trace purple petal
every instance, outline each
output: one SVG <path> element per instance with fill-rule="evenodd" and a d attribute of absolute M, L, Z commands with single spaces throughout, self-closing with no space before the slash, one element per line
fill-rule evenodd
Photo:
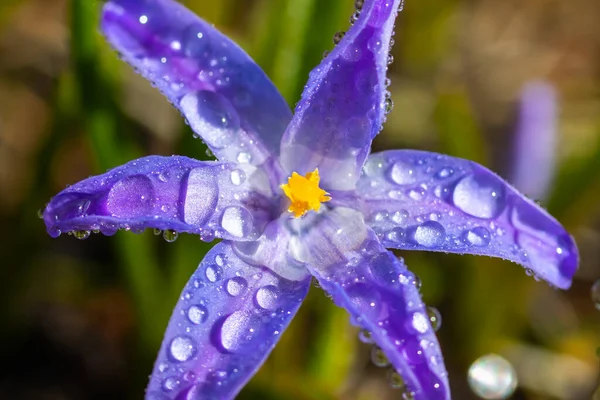
<path fill-rule="evenodd" d="M 503 258 L 521 264 L 538 277 L 557 287 L 565 289 L 569 287 L 578 266 L 578 250 L 571 236 L 555 219 L 539 206 L 521 194 L 499 177 L 485 168 L 473 162 L 433 153 L 409 150 L 398 150 L 372 154 L 365 165 L 363 175 L 357 186 L 357 194 L 362 197 L 362 207 L 370 226 L 376 231 L 384 246 L 401 249 L 437 251 L 485 255 Z"/>
<path fill-rule="evenodd" d="M 281 161 L 287 173 L 294 171 L 304 174 L 318 167 L 323 186 L 329 190 L 351 190 L 360 176 L 360 169 L 368 153 L 372 138 L 378 133 L 384 120 L 385 106 L 385 80 L 390 40 L 400 0 L 390 1 L 371 0 L 365 2 L 360 17 L 333 51 L 311 73 L 306 88 L 298 105 L 294 116 L 283 138 L 281 146 Z"/>
<path fill-rule="evenodd" d="M 317 279 L 321 287 L 330 294 L 337 305 L 346 309 L 351 315 L 353 323 L 370 332 L 375 343 L 382 349 L 393 366 L 402 377 L 406 385 L 406 392 L 413 394 L 415 400 L 443 400 L 450 399 L 449 385 L 440 348 L 415 282 L 415 277 L 406 267 L 403 261 L 382 247 L 371 230 L 360 247 L 348 252 L 340 251 L 334 240 L 330 240 L 331 252 L 337 249 L 343 260 L 329 264 L 310 263 L 308 269 Z M 311 240 L 317 237 L 308 238 L 308 243 L 322 249 L 326 246 L 320 240 L 318 244 Z"/>
<path fill-rule="evenodd" d="M 189 158 L 177 156 L 167 157 L 151 156 L 136 160 L 97 176 L 89 178 L 67 188 L 52 199 L 45 209 L 43 217 L 50 235 L 56 238 L 61 232 L 98 230 L 107 235 L 114 234 L 119 228 L 128 230 L 141 231 L 146 228 L 169 229 L 179 232 L 196 233 L 207 239 L 215 237 L 239 240 L 252 240 L 257 239 L 269 218 L 270 203 L 268 199 L 271 195 L 268 184 L 256 168 L 249 166 L 197 161 Z"/>
<path fill-rule="evenodd" d="M 514 167 L 511 180 L 517 189 L 536 199 L 545 199 L 550 187 L 555 171 L 557 143 L 557 94 L 552 85 L 544 82 L 531 82 L 524 87 L 521 99 L 521 105 L 518 125 L 515 137 Z"/>
<path fill-rule="evenodd" d="M 169 100 L 184 114 L 194 131 L 204 139 L 216 156 L 225 161 L 249 162 L 254 165 L 261 165 L 269 155 L 278 155 L 280 139 L 291 117 L 289 108 L 275 87 L 265 74 L 241 48 L 178 2 L 171 0 L 111 0 L 104 7 L 102 28 L 108 40 L 124 59 L 162 91 Z"/>
<path fill-rule="evenodd" d="M 206 256 L 184 289 L 171 318 L 149 384 L 146 399 L 232 399 L 262 364 L 293 317 L 307 293 L 311 279 L 295 282 L 279 278 L 267 269 L 249 265 L 237 257 L 227 241 L 216 245 Z"/>

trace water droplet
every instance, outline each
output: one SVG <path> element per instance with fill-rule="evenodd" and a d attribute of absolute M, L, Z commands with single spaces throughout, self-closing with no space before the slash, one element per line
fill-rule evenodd
<path fill-rule="evenodd" d="M 163 381 L 163 385 L 162 386 L 164 391 L 171 391 L 175 389 L 177 385 L 177 381 L 175 378 L 169 377 Z"/>
<path fill-rule="evenodd" d="M 599 279 L 592 285 L 591 290 L 591 294 L 592 300 L 597 310 L 600 310 L 600 279 Z"/>
<path fill-rule="evenodd" d="M 359 340 L 364 343 L 369 344 L 375 343 L 374 342 L 371 331 L 362 329 L 359 333 Z"/>
<path fill-rule="evenodd" d="M 435 178 L 440 179 L 438 180 L 445 179 L 450 177 L 454 174 L 454 170 L 450 168 L 446 167 L 444 167 L 435 174 Z"/>
<path fill-rule="evenodd" d="M 247 287 L 247 283 L 245 279 L 241 277 L 233 277 L 235 278 L 228 279 L 226 282 L 225 287 L 228 294 L 235 297 L 236 296 L 240 295 L 246 288 Z"/>
<path fill-rule="evenodd" d="M 398 224 L 404 224 L 408 218 L 410 216 L 409 215 L 408 211 L 404 210 L 400 210 L 393 213 L 391 219 L 392 217 L 392 221 Z"/>
<path fill-rule="evenodd" d="M 391 180 L 395 183 L 399 185 L 403 185 L 412 184 L 416 183 L 417 179 L 415 172 L 412 166 L 406 164 L 400 161 L 393 164 L 390 170 L 389 175 Z"/>
<path fill-rule="evenodd" d="M 513 393 L 517 385 L 517 378 L 515 370 L 507 360 L 495 354 L 490 354 L 477 359 L 470 367 L 468 373 L 468 381 L 471 388 L 478 396 L 484 399 L 506 399 Z"/>
<path fill-rule="evenodd" d="M 464 212 L 472 216 L 489 219 L 496 217 L 505 209 L 505 191 L 502 182 L 497 178 L 490 174 L 478 174 L 476 175 L 469 175 L 460 180 L 454 189 L 452 197 L 454 205 Z"/>
<path fill-rule="evenodd" d="M 154 235 L 156 235 L 157 236 L 162 234 L 162 230 L 157 228 L 154 228 L 153 231 Z"/>
<path fill-rule="evenodd" d="M 377 346 L 373 346 L 371 350 L 371 360 L 374 365 L 378 367 L 384 367 L 389 366 L 390 362 L 385 354 L 382 349 Z"/>
<path fill-rule="evenodd" d="M 171 357 L 176 361 L 180 362 L 184 362 L 190 359 L 194 356 L 196 351 L 191 338 L 184 336 L 176 336 L 171 342 L 169 349 Z"/>
<path fill-rule="evenodd" d="M 438 309 L 434 307 L 428 306 L 427 309 L 427 314 L 431 325 L 434 332 L 436 332 L 440 329 L 442 320 L 441 318 L 441 314 Z"/>
<path fill-rule="evenodd" d="M 339 31 L 334 35 L 333 40 L 334 44 L 336 44 L 337 45 L 343 38 L 345 34 L 345 32 L 343 31 Z"/>
<path fill-rule="evenodd" d="M 414 274 L 413 273 L 412 281 L 411 283 L 415 286 L 417 290 L 420 290 L 422 286 L 422 282 L 418 275 Z"/>
<path fill-rule="evenodd" d="M 237 162 L 240 163 L 244 164 L 245 163 L 250 163 L 252 159 L 252 155 L 246 152 L 240 152 L 237 157 Z"/>
<path fill-rule="evenodd" d="M 405 388 L 405 384 L 404 380 L 401 376 L 397 371 L 393 369 L 389 369 L 387 373 L 387 380 L 391 388 L 396 389 L 403 389 Z"/>
<path fill-rule="evenodd" d="M 196 132 L 202 132 L 202 137 L 209 146 L 215 149 L 220 149 L 225 147 L 233 141 L 236 133 L 240 127 L 240 122 L 239 117 L 235 109 L 228 99 L 216 92 L 204 90 L 188 93 L 180 100 L 180 108 L 183 114 L 186 118 L 191 128 Z"/>
<path fill-rule="evenodd" d="M 166 229 L 165 231 L 164 229 L 163 236 L 164 240 L 170 243 L 174 242 L 178 237 L 178 232 L 177 232 L 174 230 L 170 229 Z"/>
<path fill-rule="evenodd" d="M 429 331 L 429 322 L 427 317 L 421 312 L 415 312 L 412 316 L 410 323 L 410 327 L 415 333 L 419 333 L 423 334 Z"/>
<path fill-rule="evenodd" d="M 42 209 L 38 209 L 37 212 L 37 216 L 39 219 L 43 219 L 43 211 Z"/>
<path fill-rule="evenodd" d="M 183 211 L 184 221 L 188 224 L 201 227 L 207 222 L 214 212 L 218 201 L 218 186 L 216 180 L 215 175 L 213 170 L 205 167 L 199 167 L 191 170 L 188 175 Z"/>
<path fill-rule="evenodd" d="M 405 238 L 405 231 L 403 228 L 397 227 L 398 228 L 394 228 L 386 234 L 386 238 L 390 241 L 397 243 L 403 242 Z"/>
<path fill-rule="evenodd" d="M 88 230 L 83 230 L 81 231 L 73 231 L 73 236 L 78 239 L 81 240 L 87 239 L 90 235 L 91 232 Z"/>
<path fill-rule="evenodd" d="M 392 99 L 388 98 L 385 99 L 385 104 L 384 111 L 387 115 L 388 114 L 394 109 L 394 102 Z"/>
<path fill-rule="evenodd" d="M 279 291 L 276 286 L 272 285 L 268 285 L 263 287 L 262 287 L 257 291 L 255 299 L 258 306 L 264 309 L 268 310 L 272 310 L 276 308 L 278 303 Z"/>
<path fill-rule="evenodd" d="M 364 0 L 355 0 L 355 9 L 359 11 L 362 10 L 364 4 Z"/>
<path fill-rule="evenodd" d="M 246 179 L 246 175 L 243 170 L 236 169 L 231 172 L 231 181 L 234 185 L 238 186 L 242 184 Z"/>
<path fill-rule="evenodd" d="M 213 283 L 221 279 L 222 275 L 222 268 L 217 265 L 210 265 L 206 267 L 205 274 L 208 280 Z"/>
<path fill-rule="evenodd" d="M 253 220 L 252 216 L 248 210 L 242 207 L 234 206 L 229 206 L 224 211 L 221 220 L 221 225 L 223 229 L 236 238 L 243 238 L 249 235 L 253 227 Z"/>
<path fill-rule="evenodd" d="M 402 395 L 403 400 L 414 400 L 415 398 L 415 393 L 411 391 L 407 390 Z"/>
<path fill-rule="evenodd" d="M 133 218 L 146 216 L 151 213 L 155 200 L 155 194 L 152 182 L 146 175 L 134 175 L 125 178 L 119 181 L 110 189 L 106 202 L 106 208 L 108 213 L 114 217 L 123 218 Z"/>
<path fill-rule="evenodd" d="M 258 335 L 260 327 L 260 322 L 250 313 L 242 311 L 236 311 L 225 318 L 222 324 L 220 332 L 220 343 L 225 350 L 232 352 L 237 352 L 242 351 L 250 347 L 249 344 Z"/>
<path fill-rule="evenodd" d="M 444 242 L 445 238 L 445 230 L 442 225 L 438 222 L 434 221 L 427 221 L 413 229 L 412 234 L 412 239 L 419 245 L 430 248 L 439 246 Z"/>
<path fill-rule="evenodd" d="M 187 314 L 189 320 L 193 323 L 197 325 L 202 323 L 206 321 L 208 317 L 208 310 L 205 306 L 201 305 L 193 305 L 189 307 Z"/>
<path fill-rule="evenodd" d="M 476 227 L 471 229 L 470 229 L 464 233 L 464 239 L 468 244 L 479 247 L 484 247 L 489 244 L 491 239 L 489 231 L 483 227 Z"/>
<path fill-rule="evenodd" d="M 387 65 L 391 65 L 394 61 L 394 58 L 392 54 L 388 54 L 387 61 Z"/>

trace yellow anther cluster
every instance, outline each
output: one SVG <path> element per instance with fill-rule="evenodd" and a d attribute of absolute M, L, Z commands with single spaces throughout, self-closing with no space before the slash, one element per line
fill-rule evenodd
<path fill-rule="evenodd" d="M 322 202 L 326 202 L 332 199 L 326 192 L 319 187 L 320 175 L 317 167 L 313 172 L 310 172 L 303 176 L 295 172 L 288 179 L 288 183 L 280 186 L 291 202 L 288 211 L 293 213 L 296 218 L 299 218 L 309 210 L 319 211 Z"/>

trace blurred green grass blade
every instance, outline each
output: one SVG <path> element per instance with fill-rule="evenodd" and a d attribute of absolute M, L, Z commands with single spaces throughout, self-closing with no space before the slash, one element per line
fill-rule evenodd
<path fill-rule="evenodd" d="M 439 137 L 441 144 L 441 152 L 446 154 L 471 160 L 486 165 L 488 159 L 486 146 L 483 138 L 475 122 L 475 118 L 466 94 L 460 91 L 440 93 L 434 112 L 434 121 Z"/>
<path fill-rule="evenodd" d="M 117 135 L 119 115 L 113 100 L 115 84 L 107 79 L 100 54 L 98 27 L 99 15 L 97 2 L 76 0 L 71 0 L 71 54 L 83 124 L 92 145 L 92 152 L 96 159 L 97 170 L 104 171 L 123 163 L 134 157 Z M 153 258 L 148 236 L 128 234 L 116 237 L 118 253 L 124 268 L 125 275 L 138 310 L 140 327 L 139 331 L 142 344 L 151 348 L 157 348 L 162 338 L 162 326 L 156 323 L 155 319 L 161 303 L 161 280 L 160 272 Z"/>
<path fill-rule="evenodd" d="M 597 140 L 596 144 L 586 157 L 578 154 L 578 156 L 564 162 L 557 176 L 548 205 L 549 212 L 569 227 L 579 226 L 586 223 L 589 219 L 589 216 L 598 205 L 598 199 L 600 195 L 600 140 Z M 596 130 L 600 133 L 600 129 Z"/>
<path fill-rule="evenodd" d="M 287 1 L 274 1 L 269 0 L 259 2 L 256 7 L 255 11 L 251 16 L 253 30 L 252 33 L 252 41 L 250 51 L 256 61 L 266 73 L 272 79 L 277 50 L 281 43 L 281 35 L 277 34 L 282 30 L 284 19 L 280 17 L 284 15 Z"/>
<path fill-rule="evenodd" d="M 317 351 L 312 354 L 309 370 L 309 374 L 312 379 L 331 392 L 338 391 L 343 385 L 351 374 L 351 370 L 356 359 L 357 350 L 359 343 L 356 328 L 350 326 L 348 313 L 345 309 L 337 307 L 326 296 L 321 296 L 319 310 L 323 319 L 321 325 L 321 329 L 317 332 L 314 345 Z"/>
<path fill-rule="evenodd" d="M 278 16 L 284 21 L 280 31 L 281 43 L 277 46 L 271 78 L 282 94 L 289 102 L 293 102 L 297 97 L 296 88 L 301 77 L 299 76 L 304 55 L 307 35 L 315 27 L 312 23 L 312 13 L 319 0 L 288 0 L 283 15 Z"/>

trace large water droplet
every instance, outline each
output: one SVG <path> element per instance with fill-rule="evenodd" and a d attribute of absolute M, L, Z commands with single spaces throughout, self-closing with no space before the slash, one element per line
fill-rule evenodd
<path fill-rule="evenodd" d="M 81 240 L 87 239 L 90 235 L 92 233 L 88 230 L 84 230 L 82 231 L 73 231 L 73 236 L 78 239 Z"/>
<path fill-rule="evenodd" d="M 203 90 L 194 92 L 186 94 L 180 101 L 180 108 L 194 132 L 202 132 L 202 137 L 208 145 L 216 149 L 223 148 L 232 142 L 237 131 L 240 127 L 239 117 L 233 106 L 225 97 L 218 93 L 210 91 Z"/>
<path fill-rule="evenodd" d="M 276 308 L 278 304 L 279 291 L 276 286 L 272 285 L 268 285 L 258 289 L 255 299 L 258 306 L 264 309 L 268 310 L 272 310 Z"/>
<path fill-rule="evenodd" d="M 202 323 L 206 321 L 208 317 L 208 310 L 205 306 L 201 305 L 193 305 L 189 307 L 187 314 L 189 320 L 193 323 L 197 325 Z"/>
<path fill-rule="evenodd" d="M 225 318 L 222 324 L 220 332 L 220 343 L 225 350 L 233 352 L 243 351 L 257 334 L 260 326 L 259 321 L 250 313 L 242 311 L 237 311 Z"/>
<path fill-rule="evenodd" d="M 169 351 L 172 358 L 176 361 L 180 362 L 184 362 L 188 360 L 194 356 L 196 351 L 193 343 L 192 339 L 186 336 L 178 336 L 173 339 L 169 347 Z"/>
<path fill-rule="evenodd" d="M 592 300 L 597 310 L 600 310 L 600 280 L 598 280 L 592 285 L 591 290 L 591 294 Z"/>
<path fill-rule="evenodd" d="M 230 206 L 225 209 L 222 216 L 221 223 L 222 228 L 234 237 L 239 238 L 246 237 L 251 232 L 253 225 L 253 220 L 252 216 L 248 210 L 242 207 L 234 206 Z"/>
<path fill-rule="evenodd" d="M 240 295 L 246 288 L 247 287 L 247 283 L 245 279 L 241 277 L 233 277 L 235 278 L 228 279 L 226 282 L 225 287 L 228 294 L 235 297 L 236 296 Z"/>
<path fill-rule="evenodd" d="M 471 245 L 479 247 L 483 247 L 487 246 L 490 242 L 491 238 L 490 233 L 486 228 L 482 227 L 477 227 L 470 229 L 464 233 L 464 238 L 465 242 Z"/>
<path fill-rule="evenodd" d="M 200 167 L 191 170 L 188 176 L 183 210 L 184 221 L 189 224 L 197 226 L 203 226 L 213 213 L 218 201 L 218 191 L 217 184 L 214 173 L 211 169 L 204 167 Z"/>
<path fill-rule="evenodd" d="M 477 359 L 470 367 L 468 373 L 468 381 L 471 388 L 478 396 L 484 399 L 506 399 L 513 393 L 517 385 L 517 378 L 515 370 L 507 360 L 495 354 L 490 354 Z"/>
<path fill-rule="evenodd" d="M 497 216 L 505 209 L 505 190 L 501 181 L 497 178 L 489 174 L 479 174 L 477 175 L 469 175 L 460 180 L 453 190 L 452 200 L 454 205 L 464 212 L 475 217 L 489 219 Z"/>
<path fill-rule="evenodd" d="M 440 245 L 444 242 L 445 238 L 445 230 L 442 225 L 438 222 L 434 221 L 428 221 L 412 229 L 412 239 L 418 244 L 422 246 L 430 248 L 435 247 Z"/>
<path fill-rule="evenodd" d="M 154 206 L 155 196 L 154 190 L 151 179 L 143 175 L 134 175 L 125 178 L 117 182 L 109 191 L 106 203 L 106 209 L 110 215 L 120 218 L 134 218 L 149 215 Z"/>

